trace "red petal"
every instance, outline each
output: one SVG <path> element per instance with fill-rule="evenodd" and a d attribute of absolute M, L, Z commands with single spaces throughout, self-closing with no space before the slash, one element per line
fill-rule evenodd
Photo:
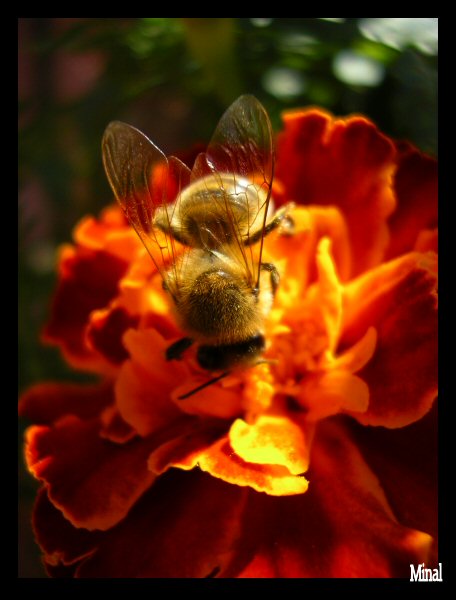
<path fill-rule="evenodd" d="M 397 208 L 389 221 L 391 233 L 391 240 L 387 253 L 388 259 L 398 256 L 413 249 L 421 230 L 435 228 L 437 224 L 438 176 L 437 162 L 430 157 L 422 154 L 414 148 L 408 147 L 400 153 L 398 168 L 394 178 L 394 186 L 398 203 Z"/>
<path fill-rule="evenodd" d="M 410 564 L 427 563 L 430 555 L 432 540 L 427 534 L 404 527 L 396 521 L 377 479 L 364 461 L 361 455 L 342 427 L 326 421 L 317 434 L 314 444 L 311 465 L 309 490 L 305 495 L 276 499 L 255 495 L 246 518 L 246 530 L 244 560 L 249 556 L 248 563 L 237 576 L 251 577 L 410 577 Z"/>
<path fill-rule="evenodd" d="M 316 110 L 284 113 L 285 130 L 279 135 L 278 144 L 276 175 L 285 186 L 288 199 L 306 204 L 335 205 L 341 209 L 348 223 L 352 244 L 353 276 L 381 262 L 388 240 L 387 218 L 394 209 L 395 201 L 390 181 L 395 168 L 395 149 L 392 143 L 378 131 L 372 123 L 361 117 L 353 117 L 346 120 L 333 120 L 330 115 Z"/>
<path fill-rule="evenodd" d="M 148 468 L 153 472 L 157 474 L 161 474 L 173 467 L 177 467 L 184 470 L 190 470 L 194 468 L 198 465 L 199 456 L 219 438 L 223 436 L 225 430 L 220 427 L 211 426 L 196 422 L 194 425 L 182 434 L 162 444 L 153 451 L 148 460 Z"/>
<path fill-rule="evenodd" d="M 422 230 L 418 235 L 413 249 L 418 252 L 425 252 L 432 251 L 438 254 L 438 229 L 437 228 L 429 230 L 427 229 Z"/>
<path fill-rule="evenodd" d="M 50 501 L 45 488 L 41 488 L 36 498 L 33 516 L 33 524 L 36 540 L 44 553 L 44 558 L 48 565 L 56 566 L 60 563 L 69 565 L 93 552 L 102 532 L 90 532 L 85 529 L 75 528 Z"/>
<path fill-rule="evenodd" d="M 437 351 L 436 258 L 433 253 L 423 254 L 411 253 L 383 265 L 352 282 L 346 287 L 345 329 L 342 339 L 345 345 L 359 338 L 372 325 L 376 327 L 378 334 L 377 344 L 373 357 L 358 374 L 369 385 L 370 397 L 369 408 L 363 415 L 354 415 L 361 423 L 391 427 L 401 427 L 421 418 L 431 407 L 437 392 Z"/>
<path fill-rule="evenodd" d="M 117 307 L 112 309 L 103 309 L 92 313 L 90 317 L 90 322 L 87 331 L 87 339 L 89 346 L 104 356 L 111 362 L 116 365 L 122 363 L 129 356 L 122 340 L 123 335 L 127 329 L 137 327 L 140 317 L 131 315 L 121 307 Z"/>
<path fill-rule="evenodd" d="M 396 429 L 386 429 L 381 427 L 369 428 L 354 424 L 353 431 L 356 441 L 368 463 L 379 477 L 388 499 L 401 523 L 412 528 L 421 529 L 436 538 L 438 533 L 438 414 L 436 402 L 430 412 L 417 422 L 404 428 Z"/>
<path fill-rule="evenodd" d="M 118 443 L 124 443 L 134 438 L 138 434 L 135 430 L 123 420 L 115 406 L 108 406 L 101 415 L 101 420 L 102 426 L 100 432 L 100 436 L 105 439 Z"/>
<path fill-rule="evenodd" d="M 87 347 L 85 339 L 85 329 L 90 314 L 93 310 L 105 307 L 116 294 L 119 280 L 126 271 L 127 263 L 111 254 L 101 251 L 95 251 L 80 248 L 64 247 L 60 261 L 60 274 L 58 287 L 53 301 L 51 318 L 44 331 L 44 339 L 60 346 L 70 364 L 76 367 L 98 369 L 99 358 Z"/>
<path fill-rule="evenodd" d="M 49 498 L 75 526 L 90 529 L 108 529 L 124 517 L 135 502 L 151 484 L 155 477 L 147 468 L 147 458 L 156 443 L 152 440 L 135 440 L 121 446 L 100 438 L 99 431 L 100 427 L 97 420 L 85 422 L 73 416 L 68 416 L 57 422 L 54 427 L 32 426 L 26 433 L 26 458 L 29 469 L 36 477 L 47 483 Z"/>
<path fill-rule="evenodd" d="M 104 536 L 95 554 L 87 559 L 79 568 L 77 577 L 117 578 L 180 578 L 222 576 L 230 562 L 240 535 L 240 524 L 246 496 L 245 491 L 236 486 L 230 486 L 204 474 L 193 471 L 191 473 L 173 472 L 162 477 L 137 504 L 125 520 Z"/>
<path fill-rule="evenodd" d="M 108 405 L 113 403 L 114 399 L 112 387 L 106 384 L 89 386 L 48 382 L 44 382 L 35 385 L 27 390 L 19 400 L 19 415 L 27 418 L 36 424 L 50 424 L 65 415 L 70 414 L 86 419 L 96 416 Z"/>

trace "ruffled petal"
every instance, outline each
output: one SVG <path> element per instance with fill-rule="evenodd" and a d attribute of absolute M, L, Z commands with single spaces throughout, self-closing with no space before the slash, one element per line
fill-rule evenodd
<path fill-rule="evenodd" d="M 42 382 L 31 387 L 21 396 L 18 409 L 19 415 L 28 419 L 37 424 L 50 424 L 66 415 L 74 415 L 86 419 L 97 416 L 104 408 L 114 402 L 114 396 L 112 386 L 108 384 L 101 384 L 86 386 L 71 384 L 48 382 Z"/>
<path fill-rule="evenodd" d="M 227 436 L 221 437 L 211 444 L 201 433 L 186 439 L 182 445 L 180 440 L 175 440 L 164 449 L 158 449 L 158 453 L 161 469 L 173 467 L 188 470 L 197 466 L 214 477 L 239 486 L 248 486 L 271 495 L 280 495 L 300 494 L 306 491 L 308 483 L 303 476 L 294 476 L 285 466 L 274 464 L 262 464 L 244 461 L 236 454 L 230 444 Z M 156 468 L 157 459 L 153 454 L 148 464 L 152 468 Z M 168 457 L 169 462 L 166 464 L 164 451 L 169 452 Z"/>
<path fill-rule="evenodd" d="M 221 425 L 205 424 L 197 423 L 191 428 L 165 442 L 155 449 L 150 455 L 148 459 L 148 468 L 157 475 L 160 475 L 172 468 L 173 466 L 186 471 L 194 469 L 199 464 L 199 457 L 221 437 L 223 437 L 226 431 L 226 427 L 222 428 Z"/>
<path fill-rule="evenodd" d="M 44 554 L 44 560 L 48 565 L 55 566 L 60 564 L 69 565 L 91 554 L 94 550 L 102 534 L 98 531 L 90 531 L 80 528 L 75 528 L 50 501 L 45 486 L 38 493 L 35 503 L 32 523 L 37 542 L 40 546 Z"/>
<path fill-rule="evenodd" d="M 200 469 L 227 482 L 241 486 L 248 486 L 257 491 L 264 492 L 271 495 L 284 496 L 304 493 L 308 486 L 307 480 L 302 476 L 295 476 L 285 467 L 273 464 L 263 465 L 244 461 L 235 454 L 227 439 L 221 439 L 204 451 L 200 453 L 197 459 L 197 463 Z"/>
<path fill-rule="evenodd" d="M 129 314 L 126 310 L 120 307 L 109 309 L 103 309 L 92 312 L 89 318 L 89 322 L 86 332 L 87 345 L 95 351 L 101 354 L 109 361 L 115 365 L 119 365 L 129 357 L 122 340 L 123 335 L 128 329 L 137 327 L 139 321 L 139 316 Z"/>
<path fill-rule="evenodd" d="M 284 185 L 289 199 L 305 204 L 334 205 L 340 208 L 346 218 L 352 244 L 352 277 L 381 262 L 389 240 L 388 236 L 387 219 L 395 208 L 395 199 L 391 184 L 395 168 L 396 147 L 371 123 L 362 117 L 352 117 L 345 120 L 335 120 L 328 114 L 318 110 L 287 112 L 283 116 L 285 129 L 278 137 L 278 146 L 276 175 Z"/>
<path fill-rule="evenodd" d="M 246 518 L 244 565 L 237 577 L 410 577 L 410 565 L 436 560 L 432 553 L 432 538 L 424 532 L 406 528 L 397 522 L 378 481 L 343 428 L 327 421 L 319 427 L 313 446 L 309 490 L 304 495 L 278 499 L 256 495 L 253 499 Z"/>
<path fill-rule="evenodd" d="M 308 481 L 302 475 L 296 476 L 291 474 L 289 470 L 281 465 L 250 463 L 241 459 L 235 454 L 227 440 L 220 440 L 199 457 L 198 464 L 200 468 L 215 477 L 239 486 L 248 486 L 259 492 L 263 492 L 275 496 L 285 496 L 305 493 L 308 487 Z"/>
<path fill-rule="evenodd" d="M 97 420 L 83 421 L 73 416 L 66 416 L 52 427 L 34 426 L 26 431 L 26 457 L 28 468 L 35 477 L 46 482 L 50 500 L 62 511 L 64 515 L 73 525 L 91 530 L 96 529 L 104 530 L 110 528 L 125 516 L 131 507 L 156 478 L 147 468 L 147 458 L 157 442 L 153 440 L 135 440 L 125 445 L 117 445 L 101 438 L 99 434 L 100 427 Z"/>
<path fill-rule="evenodd" d="M 369 386 L 370 394 L 369 409 L 363 414 L 353 415 L 363 424 L 401 427 L 419 419 L 429 410 L 437 394 L 437 299 L 436 295 L 437 275 L 435 254 L 411 253 L 383 265 L 352 282 L 345 288 L 345 322 L 341 345 L 348 345 L 359 337 L 370 326 L 374 325 L 378 333 L 376 349 L 372 358 L 358 374 Z"/>
<path fill-rule="evenodd" d="M 416 149 L 407 145 L 399 154 L 397 171 L 394 177 L 394 189 L 397 199 L 397 209 L 388 221 L 391 232 L 391 240 L 387 253 L 387 259 L 395 258 L 416 248 L 416 243 L 421 231 L 434 229 L 437 225 L 438 211 L 438 169 L 436 160 L 421 153 Z"/>
<path fill-rule="evenodd" d="M 119 280 L 127 270 L 127 262 L 105 251 L 95 251 L 84 248 L 75 248 L 67 246 L 62 249 L 60 258 L 59 281 L 53 301 L 50 320 L 44 330 L 43 335 L 44 341 L 58 345 L 61 349 L 67 361 L 76 368 L 88 370 L 106 372 L 105 360 L 86 345 L 85 328 L 90 314 L 93 310 L 105 307 L 116 294 Z"/>

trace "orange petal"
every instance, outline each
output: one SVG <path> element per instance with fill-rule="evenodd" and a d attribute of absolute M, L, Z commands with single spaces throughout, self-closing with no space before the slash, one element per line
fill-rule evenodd
<path fill-rule="evenodd" d="M 226 438 L 220 440 L 199 455 L 198 464 L 200 468 L 215 477 L 240 486 L 249 486 L 256 490 L 272 495 L 288 495 L 305 493 L 309 484 L 304 477 L 292 475 L 287 468 L 279 465 L 263 465 L 246 462 L 236 455 Z"/>
<path fill-rule="evenodd" d="M 286 360 L 291 362 L 301 371 L 314 370 L 332 360 L 332 354 L 336 347 L 340 333 L 340 328 L 342 312 L 342 287 L 338 279 L 330 251 L 330 239 L 325 237 L 319 241 L 317 256 L 318 280 L 307 289 L 301 298 L 294 298 L 283 314 L 283 322 L 290 325 L 294 335 L 272 340 L 277 352 L 287 355 L 291 353 L 283 346 L 291 343 L 293 337 L 293 352 Z M 277 303 L 280 308 L 286 291 L 281 294 L 279 289 Z M 275 367 L 283 372 L 286 368 L 286 363 Z M 274 352 L 269 355 L 274 358 Z"/>
<path fill-rule="evenodd" d="M 281 276 L 280 286 L 277 293 L 281 295 L 280 305 L 291 306 L 296 297 L 300 297 L 308 282 L 308 266 L 314 259 L 313 255 L 314 241 L 311 236 L 312 221 L 308 210 L 302 207 L 296 207 L 292 212 L 294 227 L 293 235 L 286 235 L 272 234 L 265 238 L 263 261 L 272 262 L 278 269 Z"/>
<path fill-rule="evenodd" d="M 317 254 L 318 280 L 314 302 L 318 304 L 321 312 L 321 316 L 328 338 L 328 353 L 332 353 L 336 346 L 340 331 L 342 307 L 342 289 L 335 271 L 334 264 L 330 252 L 330 242 L 329 238 L 323 238 L 318 245 Z M 315 315 L 316 310 L 312 311 Z"/>
<path fill-rule="evenodd" d="M 275 391 L 274 380 L 271 373 L 269 364 L 261 364 L 251 368 L 244 374 L 246 376 L 242 392 L 242 405 L 244 409 L 244 416 L 247 421 L 256 418 L 257 415 L 266 411 L 272 404 L 276 390 Z"/>
<path fill-rule="evenodd" d="M 193 390 L 211 379 L 209 372 L 206 376 L 201 376 L 189 378 L 185 383 L 175 388 L 171 395 L 172 400 L 182 412 L 193 415 L 198 415 L 204 417 L 216 417 L 224 419 L 234 418 L 242 413 L 241 396 L 239 390 L 228 389 L 217 383 L 199 391 L 188 398 L 183 399 L 179 399 L 180 396 Z"/>
<path fill-rule="evenodd" d="M 303 473 L 308 469 L 311 433 L 285 416 L 265 414 L 261 416 L 251 425 L 240 419 L 235 420 L 229 432 L 229 443 L 238 456 L 246 462 L 258 464 L 283 465 L 293 476 Z"/>
<path fill-rule="evenodd" d="M 133 260 L 142 247 L 140 240 L 134 230 L 129 226 L 120 210 L 116 207 L 109 207 L 101 213 L 99 220 L 90 216 L 84 217 L 75 228 L 74 235 L 75 242 L 79 245 L 94 250 L 103 250 L 123 260 L 128 261 Z"/>
<path fill-rule="evenodd" d="M 310 374 L 301 381 L 299 395 L 297 399 L 300 405 L 307 410 L 306 416 L 309 421 L 316 421 L 342 412 L 349 411 L 355 413 L 363 413 L 367 410 L 369 403 L 369 389 L 366 383 L 359 377 L 346 371 L 331 370 L 326 372 Z"/>
<path fill-rule="evenodd" d="M 214 429 L 205 431 L 197 432 L 168 442 L 153 452 L 149 460 L 149 468 L 155 472 L 160 473 L 172 467 L 186 470 L 190 470 L 197 466 L 217 478 L 242 487 L 248 486 L 271 495 L 282 495 L 299 494 L 306 491 L 308 483 L 304 477 L 292 475 L 286 467 L 280 465 L 260 464 L 247 462 L 238 457 L 230 445 L 227 436 L 220 437 L 213 443 L 215 434 Z"/>
<path fill-rule="evenodd" d="M 379 335 L 374 356 L 358 374 L 369 385 L 370 399 L 368 412 L 355 416 L 361 423 L 391 427 L 401 427 L 421 418 L 430 408 L 437 394 L 437 308 L 436 287 L 437 283 L 436 258 L 434 254 L 411 253 L 383 265 L 352 282 L 345 288 L 345 323 L 342 345 L 347 346 L 370 326 L 375 326 Z"/>
<path fill-rule="evenodd" d="M 285 130 L 278 136 L 278 146 L 276 175 L 284 185 L 289 199 L 303 204 L 332 205 L 339 207 L 347 220 L 352 246 L 352 276 L 361 273 L 381 261 L 388 243 L 387 219 L 394 209 L 395 201 L 391 183 L 395 168 L 395 147 L 372 123 L 361 117 L 352 117 L 345 120 L 334 119 L 331 115 L 319 110 L 286 112 L 283 117 Z"/>
<path fill-rule="evenodd" d="M 26 431 L 26 456 L 28 469 L 35 477 L 46 482 L 49 498 L 76 527 L 83 527 L 90 530 L 97 529 L 106 530 L 122 519 L 141 495 L 154 482 L 155 476 L 147 468 L 147 458 L 156 443 L 152 440 L 135 440 L 125 445 L 110 443 L 100 438 L 98 420 L 93 420 L 85 422 L 73 416 L 67 416 L 56 423 L 54 427 L 34 426 Z"/>
<path fill-rule="evenodd" d="M 152 329 L 138 331 L 134 330 L 127 331 L 124 337 L 124 343 L 131 356 L 131 360 L 126 361 L 122 366 L 115 387 L 118 410 L 122 418 L 142 436 L 146 436 L 165 427 L 181 416 L 181 411 L 171 400 L 171 394 L 178 384 L 187 377 L 187 369 L 184 365 L 176 361 L 165 361 L 165 351 L 167 344 L 161 335 Z"/>
<path fill-rule="evenodd" d="M 301 290 L 317 279 L 317 267 L 315 259 L 318 244 L 323 237 L 331 239 L 331 248 L 338 277 L 342 280 L 346 280 L 349 276 L 351 271 L 351 250 L 349 233 L 346 221 L 341 211 L 336 206 L 327 206 L 309 205 L 305 207 L 297 206 L 290 214 L 294 223 L 294 234 L 290 236 L 278 235 L 273 237 L 269 236 L 265 239 L 265 252 L 270 252 L 269 260 L 277 265 L 286 258 L 286 267 L 283 273 L 280 290 L 283 285 L 287 286 L 287 280 L 291 278 L 297 279 L 302 282 Z"/>
<path fill-rule="evenodd" d="M 325 366 L 330 369 L 345 370 L 350 373 L 354 373 L 358 371 L 369 362 L 375 351 L 377 340 L 377 330 L 373 327 L 369 327 L 365 335 L 360 340 L 345 351 L 330 361 Z"/>
<path fill-rule="evenodd" d="M 341 280 L 345 281 L 350 275 L 352 267 L 352 260 L 349 233 L 347 223 L 343 214 L 337 206 L 322 206 L 312 205 L 307 207 L 311 220 L 311 230 L 315 240 L 315 247 L 321 238 L 328 237 L 331 241 L 331 249 L 338 276 Z M 311 272 L 310 281 L 314 279 Z M 311 270 L 314 265 L 310 265 Z"/>

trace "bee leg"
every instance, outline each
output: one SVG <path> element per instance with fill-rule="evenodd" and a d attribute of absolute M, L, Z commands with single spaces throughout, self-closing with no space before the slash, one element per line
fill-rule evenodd
<path fill-rule="evenodd" d="M 278 287 L 280 279 L 280 276 L 277 269 L 273 263 L 261 263 L 260 268 L 270 273 L 271 290 L 274 297 Z"/>
<path fill-rule="evenodd" d="M 193 343 L 193 339 L 185 337 L 178 340 L 169 346 L 166 350 L 166 361 L 173 360 L 181 360 L 183 354 Z"/>
<path fill-rule="evenodd" d="M 280 226 L 282 230 L 281 233 L 284 235 L 292 235 L 294 230 L 294 222 L 292 218 L 288 213 L 294 208 L 294 203 L 289 202 L 276 212 L 272 220 L 265 225 L 264 229 L 260 229 L 252 233 L 244 243 L 247 246 L 254 244 L 260 241 L 262 237 L 267 235 Z"/>

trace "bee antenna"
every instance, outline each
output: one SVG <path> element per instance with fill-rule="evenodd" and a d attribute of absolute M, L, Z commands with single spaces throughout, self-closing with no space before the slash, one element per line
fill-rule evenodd
<path fill-rule="evenodd" d="M 219 375 L 188 392 L 178 397 L 178 400 L 182 400 L 187 398 L 198 392 L 215 383 L 230 374 L 230 371 L 227 371 Z"/>

